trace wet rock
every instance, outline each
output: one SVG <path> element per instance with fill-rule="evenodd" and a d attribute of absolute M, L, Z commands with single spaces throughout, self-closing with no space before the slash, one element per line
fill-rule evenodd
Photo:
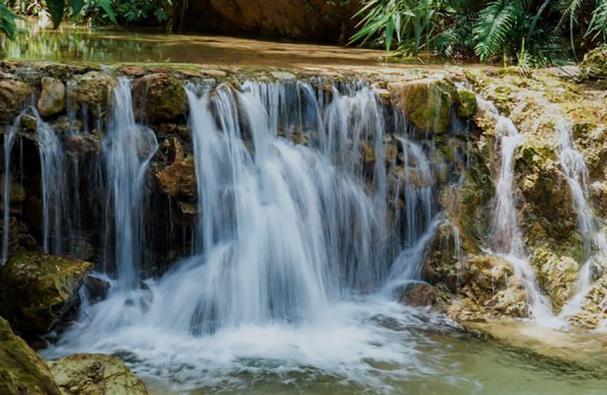
<path fill-rule="evenodd" d="M 110 283 L 98 277 L 90 275 L 84 279 L 84 288 L 88 296 L 89 303 L 96 303 L 102 301 L 106 297 L 109 290 L 111 286 Z"/>
<path fill-rule="evenodd" d="M 145 395 L 149 394 L 145 385 L 138 377 L 134 375 L 120 358 L 113 356 L 97 354 L 75 354 L 58 360 L 49 362 L 49 366 L 55 380 L 60 388 L 63 395 Z"/>
<path fill-rule="evenodd" d="M 463 88 L 457 89 L 456 102 L 456 108 L 458 116 L 462 118 L 471 118 L 475 114 L 477 107 L 477 102 L 475 93 L 469 90 Z"/>
<path fill-rule="evenodd" d="M 67 94 L 68 102 L 73 104 L 77 108 L 87 107 L 95 117 L 100 117 L 105 114 L 110 100 L 112 90 L 117 84 L 116 79 L 109 75 L 96 71 L 92 71 L 83 75 L 76 76 L 68 85 Z"/>
<path fill-rule="evenodd" d="M 26 342 L 14 334 L 8 322 L 4 319 L 0 317 L 0 393 L 4 395 L 60 395 L 61 393 L 58 386 L 54 381 L 52 374 L 45 362 L 38 356 L 36 352 L 29 347 Z"/>
<path fill-rule="evenodd" d="M 444 80 L 432 79 L 428 79 L 412 81 L 401 84 L 393 84 L 389 85 L 390 90 L 396 94 L 396 100 L 399 104 L 408 120 L 419 129 L 423 131 L 436 133 L 440 134 L 448 131 L 450 120 L 449 113 L 453 103 L 452 94 L 452 89 Z"/>
<path fill-rule="evenodd" d="M 89 155 L 95 155 L 100 151 L 101 147 L 101 143 L 99 138 L 97 135 L 89 134 L 79 134 L 77 135 L 69 135 L 64 138 L 64 147 L 67 152 L 77 157 L 83 157 Z"/>
<path fill-rule="evenodd" d="M 92 264 L 75 259 L 58 257 L 36 252 L 26 252 L 13 257 L 0 270 L 0 314 L 6 318 L 17 332 L 26 337 L 47 333 L 73 308 L 79 304 L 78 291 L 85 277 L 92 268 Z"/>
<path fill-rule="evenodd" d="M 65 105 L 65 86 L 60 80 L 48 77 L 43 77 L 41 81 L 42 89 L 37 105 L 41 116 L 48 117 L 58 114 L 64 111 Z"/>
<path fill-rule="evenodd" d="M 188 108 L 187 103 L 187 96 L 184 88 L 182 82 L 166 73 L 155 73 L 137 79 L 133 84 L 133 94 L 134 106 L 137 118 L 141 120 L 146 120 L 152 123 L 163 121 L 170 121 L 186 114 Z"/>
<path fill-rule="evenodd" d="M 196 196 L 196 179 L 194 161 L 191 156 L 185 156 L 183 145 L 178 138 L 172 137 L 165 140 L 161 147 L 161 151 L 166 157 L 169 165 L 154 172 L 154 177 L 158 185 L 162 192 L 172 197 L 180 196 L 184 197 L 193 198 Z"/>
<path fill-rule="evenodd" d="M 607 276 L 604 276 L 594 283 L 589 291 L 586 295 L 582 304 L 580 311 L 569 318 L 569 322 L 575 327 L 587 329 L 595 329 L 601 325 L 607 325 Z"/>
<path fill-rule="evenodd" d="M 538 279 L 543 289 L 549 297 L 555 310 L 559 311 L 564 305 L 573 295 L 575 291 L 575 284 L 578 278 L 580 266 L 576 260 L 569 256 L 557 255 L 553 251 L 545 247 L 537 247 L 533 249 L 532 262 L 534 267 L 539 268 L 538 273 Z"/>
<path fill-rule="evenodd" d="M 182 225 L 192 225 L 196 224 L 198 211 L 195 204 L 179 201 L 177 205 L 178 206 L 178 210 L 176 219 L 176 223 Z"/>
<path fill-rule="evenodd" d="M 36 130 L 38 126 L 38 119 L 30 114 L 26 114 L 21 117 L 21 127 L 26 131 L 31 133 L 36 131 Z"/>
<path fill-rule="evenodd" d="M 121 66 L 120 70 L 122 74 L 129 76 L 136 77 L 140 77 L 145 75 L 146 71 L 143 67 L 134 65 L 126 65 L 122 67 Z"/>
<path fill-rule="evenodd" d="M 587 53 L 584 58 L 581 64 L 581 72 L 584 77 L 590 79 L 602 79 L 607 78 L 607 45 L 603 45 Z"/>
<path fill-rule="evenodd" d="M 419 307 L 432 306 L 434 303 L 436 297 L 434 287 L 429 284 L 416 284 L 407 288 L 404 294 L 401 299 L 401 303 L 411 306 Z"/>
<path fill-rule="evenodd" d="M 23 110 L 32 94 L 32 89 L 28 84 L 16 79 L 0 79 L 0 122 L 10 122 Z"/>

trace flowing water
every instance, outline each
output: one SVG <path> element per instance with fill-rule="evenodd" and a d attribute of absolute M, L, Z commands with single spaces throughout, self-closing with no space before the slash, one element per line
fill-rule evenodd
<path fill-rule="evenodd" d="M 528 301 L 532 315 L 538 324 L 549 326 L 563 326 L 562 322 L 555 318 L 548 299 L 542 294 L 533 268 L 528 261 L 518 222 L 515 201 L 514 178 L 514 154 L 518 145 L 522 143 L 522 137 L 513 123 L 509 118 L 500 115 L 495 107 L 490 103 L 479 97 L 479 102 L 483 109 L 494 118 L 496 123 L 495 127 L 496 143 L 499 149 L 498 154 L 501 161 L 499 176 L 496 188 L 496 204 L 491 237 L 493 251 L 511 263 L 517 276 L 523 283 L 528 296 Z"/>
<path fill-rule="evenodd" d="M 572 141 L 572 123 L 561 117 L 556 125 L 559 137 L 560 161 L 563 174 L 567 180 L 577 215 L 578 229 L 584 240 L 585 252 L 585 261 L 582 267 L 577 281 L 575 285 L 575 294 L 562 310 L 560 316 L 565 318 L 579 311 L 586 295 L 592 286 L 593 268 L 594 258 L 607 258 L 607 239 L 602 229 L 600 219 L 596 217 L 588 199 L 589 194 L 588 173 L 584 158 L 575 148 Z"/>
<path fill-rule="evenodd" d="M 4 135 L 3 149 L 4 153 L 3 192 L 3 213 L 2 254 L 0 262 L 3 266 L 6 263 L 9 257 L 9 233 L 11 194 L 12 179 L 11 170 L 11 160 L 13 147 L 15 142 L 15 138 L 21 122 L 22 114 L 15 119 L 13 124 Z"/>

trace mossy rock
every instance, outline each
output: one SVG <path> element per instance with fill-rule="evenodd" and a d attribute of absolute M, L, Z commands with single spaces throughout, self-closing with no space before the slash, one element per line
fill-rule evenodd
<path fill-rule="evenodd" d="M 582 74 L 585 78 L 592 79 L 602 79 L 607 78 L 607 45 L 603 45 L 587 53 L 584 58 L 581 64 Z"/>
<path fill-rule="evenodd" d="M 4 319 L 0 317 L 0 393 L 4 395 L 60 395 L 61 393 L 53 378 L 50 370 L 43 360 L 28 346 L 26 342 L 14 334 L 8 322 Z"/>
<path fill-rule="evenodd" d="M 444 80 L 428 78 L 429 79 L 418 80 L 390 86 L 392 90 L 398 89 L 396 98 L 402 109 L 408 121 L 415 125 L 419 130 L 440 134 L 448 132 L 450 122 L 450 110 L 454 102 L 452 96 L 454 89 Z"/>
<path fill-rule="evenodd" d="M 155 73 L 140 78 L 135 81 L 133 85 L 133 94 L 134 106 L 136 110 L 136 115 L 139 120 L 146 120 L 152 123 L 164 121 L 170 121 L 185 115 L 188 109 L 187 96 L 182 82 L 166 73 Z"/>
<path fill-rule="evenodd" d="M 145 385 L 138 377 L 134 375 L 120 358 L 113 356 L 98 354 L 76 354 L 48 363 L 56 381 L 64 395 L 145 395 L 149 394 Z"/>
<path fill-rule="evenodd" d="M 11 258 L 0 270 L 0 314 L 10 321 L 12 326 L 18 333 L 27 338 L 46 333 L 79 303 L 78 291 L 84 279 L 93 267 L 91 263 L 71 258 L 58 257 L 36 252 L 26 252 Z"/>
<path fill-rule="evenodd" d="M 472 117 L 475 113 L 477 108 L 477 101 L 476 94 L 469 90 L 463 88 L 457 89 L 456 101 L 456 105 L 457 115 L 461 118 L 467 119 Z"/>

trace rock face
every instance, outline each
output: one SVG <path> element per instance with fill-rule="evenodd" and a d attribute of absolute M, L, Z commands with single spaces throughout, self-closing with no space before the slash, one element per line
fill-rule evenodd
<path fill-rule="evenodd" d="M 141 120 L 145 120 L 153 123 L 155 122 L 173 120 L 181 115 L 185 115 L 187 111 L 187 97 L 183 85 L 180 81 L 166 73 L 159 73 L 155 74 L 147 75 L 136 80 L 133 85 L 133 100 L 137 118 Z"/>
<path fill-rule="evenodd" d="M 48 367 L 45 363 L 25 342 L 13 333 L 10 326 L 6 320 L 0 317 L 0 393 L 4 395 L 60 395 L 61 391 L 54 381 L 51 373 Z"/>
<path fill-rule="evenodd" d="M 32 252 L 27 252 L 11 258 L 4 267 L 0 268 L 0 314 L 11 322 L 12 327 L 24 337 L 30 337 L 46 333 L 74 307 L 79 303 L 77 292 L 85 277 L 92 268 L 92 264 L 75 259 L 58 257 Z"/>
<path fill-rule="evenodd" d="M 49 117 L 63 112 L 65 105 L 65 87 L 62 81 L 54 78 L 47 77 L 43 77 L 41 81 L 42 89 L 37 105 L 40 113 L 43 117 Z"/>
<path fill-rule="evenodd" d="M 120 358 L 112 356 L 97 354 L 75 354 L 56 361 L 48 362 L 55 380 L 64 395 L 147 395 L 148 392 L 143 382 L 131 372 Z"/>
<path fill-rule="evenodd" d="M 273 1 L 255 0 L 236 0 L 230 1 L 214 0 L 182 1 L 177 2 L 175 18 L 178 30 L 231 34 L 248 34 L 304 40 L 322 41 L 332 43 L 339 42 L 344 44 L 352 33 L 355 22 L 352 18 L 360 6 L 359 0 L 344 0 L 338 1 L 316 0 L 277 0 Z"/>

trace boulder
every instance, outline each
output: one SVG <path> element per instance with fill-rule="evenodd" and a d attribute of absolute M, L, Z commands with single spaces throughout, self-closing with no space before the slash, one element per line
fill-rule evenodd
<path fill-rule="evenodd" d="M 403 296 L 401 298 L 401 303 L 411 306 L 419 307 L 432 306 L 436 297 L 434 287 L 429 284 L 414 284 L 406 289 Z"/>
<path fill-rule="evenodd" d="M 63 112 L 65 105 L 65 86 L 60 80 L 48 77 L 43 77 L 41 81 L 42 88 L 40 96 L 37 103 L 38 109 L 42 117 L 49 117 Z"/>
<path fill-rule="evenodd" d="M 161 147 L 161 152 L 165 157 L 168 165 L 153 172 L 153 174 L 158 186 L 162 192 L 172 197 L 180 196 L 192 199 L 196 197 L 197 186 L 196 185 L 196 178 L 194 160 L 191 155 L 185 156 L 183 145 L 178 138 L 172 137 L 164 141 Z"/>
<path fill-rule="evenodd" d="M 145 395 L 149 394 L 145 385 L 138 377 L 134 375 L 120 358 L 113 356 L 97 354 L 75 354 L 58 360 L 49 362 L 49 366 L 58 385 L 63 395 Z"/>
<path fill-rule="evenodd" d="M 26 342 L 14 334 L 8 322 L 4 319 L 0 317 L 0 393 L 4 395 L 60 395 L 61 393 L 59 388 L 54 381 L 52 374 L 45 362 L 38 356 L 36 352 L 29 347 Z"/>
<path fill-rule="evenodd" d="M 16 79 L 0 79 L 0 122 L 11 123 L 16 116 L 22 111 L 30 98 L 32 94 L 32 89 L 28 84 Z"/>
<path fill-rule="evenodd" d="M 133 95 L 134 107 L 136 110 L 136 117 L 140 120 L 146 120 L 153 123 L 172 120 L 186 114 L 188 108 L 187 97 L 185 90 L 181 81 L 166 73 L 155 73 L 137 79 L 133 84 Z"/>
<path fill-rule="evenodd" d="M 75 259 L 52 256 L 37 252 L 26 252 L 11 258 L 0 270 L 0 314 L 8 319 L 14 329 L 26 338 L 49 332 L 72 309 L 77 306 L 79 300 L 78 291 L 84 279 L 92 268 L 93 264 Z"/>
<path fill-rule="evenodd" d="M 476 94 L 468 89 L 461 88 L 457 89 L 456 100 L 456 105 L 457 115 L 462 118 L 471 118 L 475 114 L 477 107 L 477 103 Z"/>
<path fill-rule="evenodd" d="M 396 94 L 396 101 L 402 109 L 408 121 L 423 131 L 441 134 L 447 132 L 450 124 L 450 110 L 454 102 L 452 97 L 453 89 L 446 81 L 439 79 L 430 78 L 426 79 L 406 82 L 402 84 L 390 84 L 389 87 L 392 92 Z"/>
<path fill-rule="evenodd" d="M 111 97 L 111 92 L 117 84 L 116 79 L 109 75 L 94 70 L 83 75 L 76 76 L 68 85 L 67 93 L 68 103 L 78 108 L 82 108 L 83 106 L 87 106 L 91 112 L 96 118 L 104 115 Z"/>

